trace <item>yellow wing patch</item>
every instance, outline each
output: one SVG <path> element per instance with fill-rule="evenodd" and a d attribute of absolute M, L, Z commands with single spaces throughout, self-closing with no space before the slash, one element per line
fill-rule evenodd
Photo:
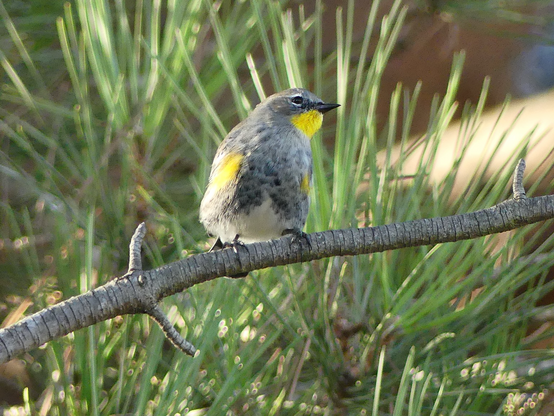
<path fill-rule="evenodd" d="M 224 157 L 217 169 L 214 175 L 210 182 L 210 187 L 213 187 L 216 191 L 222 188 L 232 181 L 236 179 L 241 166 L 242 161 L 244 157 L 243 155 L 236 153 L 230 153 Z"/>
<path fill-rule="evenodd" d="M 291 119 L 292 124 L 300 130 L 307 136 L 310 138 L 322 127 L 323 114 L 316 110 L 312 110 L 298 115 L 293 116 Z"/>
<path fill-rule="evenodd" d="M 305 194 L 309 194 L 311 186 L 310 185 L 310 181 L 309 174 L 308 176 L 307 174 L 303 176 L 300 186 L 301 191 L 305 193 Z"/>

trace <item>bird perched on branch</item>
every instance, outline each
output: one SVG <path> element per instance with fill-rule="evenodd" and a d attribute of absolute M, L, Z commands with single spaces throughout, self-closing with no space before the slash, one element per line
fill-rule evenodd
<path fill-rule="evenodd" d="M 211 250 L 232 247 L 245 243 L 270 240 L 291 233 L 297 238 L 305 235 L 302 231 L 306 221 L 310 202 L 309 195 L 312 179 L 312 156 L 310 140 L 322 125 L 323 114 L 339 106 L 338 104 L 325 103 L 313 93 L 301 88 L 293 88 L 272 95 L 260 103 L 246 119 L 233 128 L 219 146 L 213 162 L 207 188 L 200 207 L 200 220 L 210 235 L 218 237 Z"/>

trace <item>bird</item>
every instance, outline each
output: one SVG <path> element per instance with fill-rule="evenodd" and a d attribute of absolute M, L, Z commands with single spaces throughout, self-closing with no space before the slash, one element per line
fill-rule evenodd
<path fill-rule="evenodd" d="M 307 236 L 303 231 L 308 214 L 310 202 L 309 194 L 312 186 L 312 156 L 310 140 L 322 126 L 323 114 L 340 106 L 334 103 L 325 103 L 313 93 L 303 88 L 292 88 L 271 95 L 257 105 L 248 116 L 231 130 L 218 147 L 211 168 L 208 184 L 200 205 L 199 218 L 209 235 L 217 238 L 210 251 L 242 245 L 248 243 L 271 240 L 289 234 L 295 239 Z M 242 277 L 247 274 L 241 274 L 230 277 Z"/>

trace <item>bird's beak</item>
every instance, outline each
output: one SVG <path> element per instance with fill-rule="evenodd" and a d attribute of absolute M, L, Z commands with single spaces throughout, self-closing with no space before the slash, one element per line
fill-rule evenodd
<path fill-rule="evenodd" d="M 328 103 L 318 103 L 317 105 L 316 103 L 315 109 L 321 113 L 325 113 L 340 106 L 340 104 Z"/>

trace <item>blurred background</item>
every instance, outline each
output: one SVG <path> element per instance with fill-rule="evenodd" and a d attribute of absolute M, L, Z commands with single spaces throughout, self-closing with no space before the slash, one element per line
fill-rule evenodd
<path fill-rule="evenodd" d="M 325 120 L 323 132 L 314 145 L 316 190 L 307 231 L 401 221 L 482 209 L 507 198 L 511 171 L 518 156 L 527 157 L 529 185 L 536 195 L 552 193 L 554 134 L 554 2 L 541 0 L 370 1 L 167 1 L 0 1 L 0 316 L 5 327 L 30 313 L 101 284 L 126 270 L 128 240 L 139 221 L 148 222 L 146 260 L 148 269 L 205 250 L 211 245 L 196 216 L 216 145 L 263 97 L 292 85 L 310 88 L 325 100 L 342 103 L 341 111 Z M 403 404 L 419 415 L 454 408 L 481 414 L 546 414 L 553 410 L 549 357 L 551 350 L 551 230 L 541 225 L 529 231 L 437 250 L 430 247 L 355 259 L 331 259 L 321 263 L 264 271 L 243 282 L 222 279 L 192 289 L 163 303 L 175 325 L 203 351 L 194 360 L 178 355 L 146 317 L 122 317 L 71 335 L 0 367 L 0 407 L 14 414 L 76 414 L 359 414 L 400 412 Z"/>

